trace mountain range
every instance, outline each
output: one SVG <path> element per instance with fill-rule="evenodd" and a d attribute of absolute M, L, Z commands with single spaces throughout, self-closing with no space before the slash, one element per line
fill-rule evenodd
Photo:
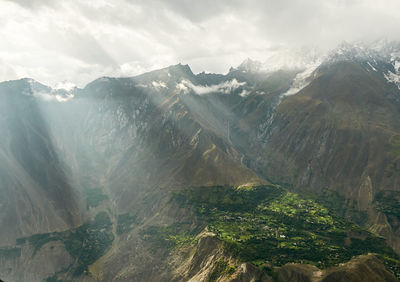
<path fill-rule="evenodd" d="M 53 89 L 32 79 L 22 79 L 0 83 L 0 250 L 0 278 L 7 281 L 398 281 L 400 274 L 400 43 L 379 42 L 372 44 L 342 44 L 327 54 L 303 53 L 279 60 L 272 58 L 263 63 L 248 59 L 225 74 L 193 73 L 188 65 L 179 64 L 133 77 L 120 78 L 102 77 L 81 88 Z"/>

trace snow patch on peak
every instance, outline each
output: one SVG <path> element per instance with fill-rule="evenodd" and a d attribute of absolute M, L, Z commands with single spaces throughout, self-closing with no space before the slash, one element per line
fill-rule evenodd
<path fill-rule="evenodd" d="M 390 70 L 385 74 L 384 75 L 386 79 L 389 83 L 394 83 L 399 89 L 400 91 L 400 58 L 396 59 L 395 59 L 392 61 L 391 62 L 393 66 L 394 70 L 394 72 L 390 71 Z"/>
<path fill-rule="evenodd" d="M 344 61 L 367 61 L 371 62 L 376 63 L 376 60 L 382 60 L 384 56 L 377 48 L 372 45 L 363 42 L 351 44 L 347 42 L 343 42 L 334 49 L 329 52 L 328 55 L 327 62 Z"/>
<path fill-rule="evenodd" d="M 377 72 L 377 69 L 369 62 L 366 63 L 371 67 L 371 68 L 373 71 Z"/>
<path fill-rule="evenodd" d="M 258 72 L 263 70 L 263 65 L 261 62 L 253 60 L 249 58 L 248 58 L 242 62 L 237 68 L 239 70 L 243 72 Z"/>
<path fill-rule="evenodd" d="M 399 89 L 400 91 L 400 74 L 398 73 L 394 73 L 389 71 L 388 74 L 386 74 L 384 75 L 386 79 L 389 83 L 394 83 Z"/>

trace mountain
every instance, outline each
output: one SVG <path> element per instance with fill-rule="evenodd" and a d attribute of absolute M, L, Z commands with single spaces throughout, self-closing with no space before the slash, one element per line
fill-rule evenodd
<path fill-rule="evenodd" d="M 328 54 L 301 57 L 301 64 L 273 64 L 278 60 L 271 58 L 268 65 L 249 60 L 225 74 L 193 73 L 189 66 L 180 64 L 129 78 L 101 77 L 83 88 L 53 89 L 30 79 L 0 83 L 1 129 L 3 133 L 0 139 L 0 201 L 2 231 L 0 235 L 0 277 L 8 281 L 274 281 L 360 281 L 373 277 L 377 281 L 395 281 L 400 277 L 398 157 L 400 93 L 396 80 L 399 69 L 395 42 L 364 46 L 343 44 Z"/>

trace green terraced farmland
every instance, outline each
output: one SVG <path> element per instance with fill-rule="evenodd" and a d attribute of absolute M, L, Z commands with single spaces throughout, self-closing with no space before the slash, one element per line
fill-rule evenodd
<path fill-rule="evenodd" d="M 297 194 L 286 191 L 278 186 L 259 186 L 255 187 L 214 187 L 198 188 L 176 193 L 175 200 L 183 206 L 194 206 L 198 214 L 207 224 L 209 230 L 215 233 L 220 240 L 224 241 L 226 250 L 239 259 L 259 266 L 266 265 L 280 266 L 290 262 L 309 263 L 322 268 L 335 265 L 349 260 L 354 256 L 370 253 L 378 253 L 392 259 L 398 263 L 398 257 L 382 238 L 374 235 L 354 224 L 343 219 L 327 208 L 313 200 L 304 198 Z M 244 199 L 240 203 L 238 199 Z"/>

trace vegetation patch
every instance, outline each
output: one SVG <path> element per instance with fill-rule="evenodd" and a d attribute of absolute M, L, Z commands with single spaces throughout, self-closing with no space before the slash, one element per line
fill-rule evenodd
<path fill-rule="evenodd" d="M 219 239 L 223 241 L 226 250 L 241 261 L 250 262 L 262 268 L 265 265 L 280 266 L 290 262 L 309 263 L 322 268 L 336 265 L 349 260 L 354 256 L 369 253 L 378 253 L 394 259 L 399 259 L 383 238 L 378 237 L 343 219 L 327 208 L 313 200 L 288 192 L 277 186 L 258 186 L 245 188 L 229 187 L 218 187 L 198 188 L 180 192 L 174 198 L 183 205 L 194 206 L 200 218 L 207 222 L 209 230 L 215 233 Z M 237 205 L 235 200 L 245 194 L 242 205 Z"/>
<path fill-rule="evenodd" d="M 177 247 L 181 247 L 189 245 L 194 243 L 197 241 L 196 236 L 197 232 L 194 230 L 190 232 L 190 223 L 177 223 L 167 226 L 150 226 L 140 232 L 144 240 L 152 243 L 155 248 L 165 248 L 169 249 Z"/>
<path fill-rule="evenodd" d="M 86 208 L 88 211 L 90 207 L 96 207 L 103 201 L 109 198 L 108 197 L 108 196 L 104 194 L 103 193 L 101 189 L 91 188 L 87 188 L 89 189 L 85 189 L 86 203 Z"/>
<path fill-rule="evenodd" d="M 34 248 L 33 255 L 34 256 L 39 249 L 45 244 L 51 241 L 55 241 L 58 240 L 58 237 L 51 234 L 53 233 L 45 233 L 43 234 L 36 234 L 29 237 L 18 238 L 16 241 L 16 244 L 19 245 L 23 244 L 27 242 Z M 53 234 L 57 234 L 58 233 L 54 233 Z"/>
<path fill-rule="evenodd" d="M 214 266 L 206 281 L 208 282 L 212 282 L 217 281 L 219 277 L 226 275 L 231 275 L 236 271 L 237 267 L 233 265 L 230 265 L 227 261 L 222 258 L 215 262 Z"/>
<path fill-rule="evenodd" d="M 111 228 L 112 224 L 108 215 L 106 212 L 101 212 L 96 215 L 95 219 L 77 228 L 62 232 L 57 232 L 34 235 L 30 237 L 17 239 L 17 244 L 28 242 L 32 246 L 34 247 L 34 254 L 45 244 L 51 241 L 61 241 L 70 255 L 74 258 L 75 262 L 71 267 L 73 270 L 73 275 L 78 276 L 88 269 L 88 266 L 93 263 L 102 256 L 111 245 L 114 239 Z"/>
<path fill-rule="evenodd" d="M 365 224 L 368 218 L 367 212 L 363 211 L 358 211 L 356 207 L 355 203 L 349 204 L 351 203 L 346 202 L 346 199 L 336 191 L 329 190 L 325 190 L 320 193 L 316 193 L 312 191 L 305 191 L 303 195 L 308 198 L 314 200 L 339 216 L 345 218 L 349 218 L 353 222 L 361 226 Z"/>

